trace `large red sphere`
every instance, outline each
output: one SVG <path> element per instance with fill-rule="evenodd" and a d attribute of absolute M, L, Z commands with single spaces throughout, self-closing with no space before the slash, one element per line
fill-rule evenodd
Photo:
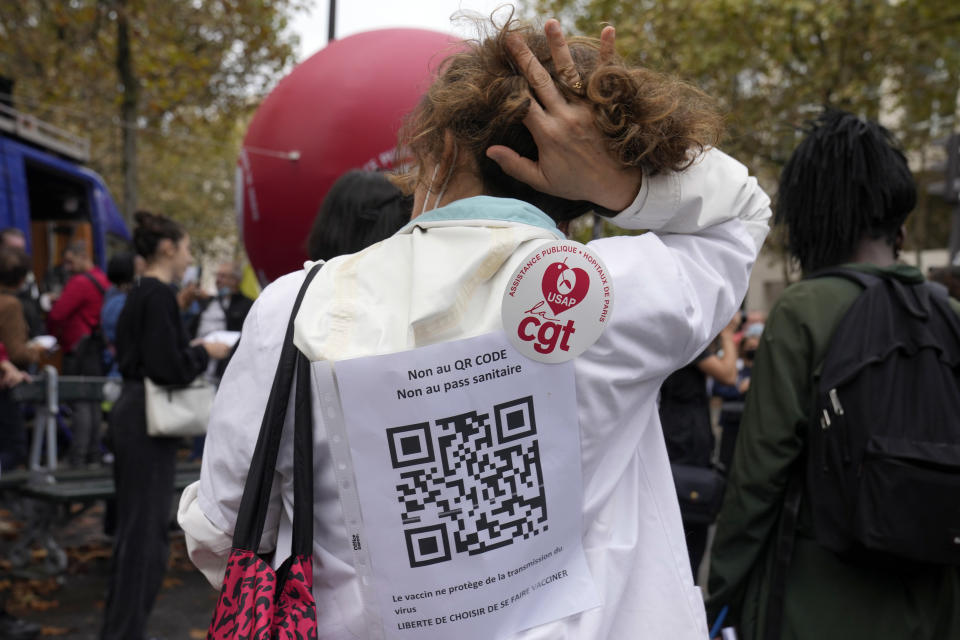
<path fill-rule="evenodd" d="M 404 116 L 412 110 L 429 85 L 443 59 L 454 50 L 454 38 L 442 33 L 418 29 L 385 29 L 357 34 L 335 41 L 294 68 L 263 101 L 250 124 L 238 162 L 237 206 L 245 249 L 261 281 L 269 281 L 300 267 L 306 258 L 305 241 L 313 219 L 328 189 L 339 176 L 353 168 L 391 168 L 399 129 Z"/>

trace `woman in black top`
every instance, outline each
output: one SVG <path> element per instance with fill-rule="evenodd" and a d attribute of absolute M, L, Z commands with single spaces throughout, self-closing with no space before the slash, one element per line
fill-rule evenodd
<path fill-rule="evenodd" d="M 144 387 L 145 376 L 160 385 L 186 385 L 205 370 L 210 358 L 224 358 L 229 352 L 227 345 L 208 343 L 192 346 L 182 322 L 172 283 L 179 282 L 192 260 L 189 238 L 178 224 L 161 216 L 137 212 L 134 240 L 136 250 L 147 262 L 146 269 L 129 293 L 116 327 L 116 348 L 119 368 L 124 380 L 123 390 L 111 414 L 110 427 L 115 457 L 114 470 L 117 499 L 117 524 L 110 589 L 101 636 L 102 640 L 140 640 L 144 638 L 146 622 L 162 582 L 168 555 L 167 537 L 173 488 L 176 449 L 179 442 L 177 438 L 155 438 L 147 435 Z"/>

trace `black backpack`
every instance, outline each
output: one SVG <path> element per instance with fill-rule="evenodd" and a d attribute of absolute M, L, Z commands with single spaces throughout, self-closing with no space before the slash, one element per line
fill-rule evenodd
<path fill-rule="evenodd" d="M 811 505 L 816 538 L 823 547 L 855 558 L 960 565 L 960 319 L 949 304 L 945 290 L 929 284 L 909 284 L 848 269 L 830 269 L 813 277 L 843 277 L 865 287 L 838 324 L 820 371 L 816 389 L 815 412 L 810 424 L 804 492 Z"/>

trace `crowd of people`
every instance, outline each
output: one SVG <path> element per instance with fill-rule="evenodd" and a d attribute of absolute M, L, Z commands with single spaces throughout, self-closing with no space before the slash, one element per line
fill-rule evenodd
<path fill-rule="evenodd" d="M 505 291 L 532 251 L 564 237 L 571 220 L 591 210 L 621 228 L 648 232 L 594 240 L 584 249 L 601 261 L 617 300 L 601 334 L 571 361 L 580 465 L 566 506 L 581 525 L 560 569 L 587 566 L 580 600 L 557 598 L 551 609 L 485 619 L 485 638 L 702 638 L 732 626 L 743 640 L 960 638 L 960 522 L 956 513 L 960 443 L 960 359 L 960 307 L 956 267 L 931 272 L 932 288 L 920 272 L 897 261 L 917 191 L 906 160 L 890 134 L 877 123 L 831 108 L 808 124 L 780 179 L 776 214 L 805 279 L 789 287 L 768 315 L 742 312 L 750 272 L 767 235 L 771 201 L 744 166 L 718 149 L 722 118 L 711 99 L 686 83 L 624 62 L 615 52 L 613 27 L 604 28 L 599 39 L 565 38 L 554 20 L 542 32 L 512 19 L 449 57 L 400 135 L 412 161 L 393 175 L 350 171 L 330 190 L 304 243 L 320 271 L 301 270 L 272 282 L 254 302 L 239 293 L 240 272 L 233 262 L 218 266 L 214 296 L 183 280 L 192 258 L 187 230 L 164 216 L 138 212 L 132 253 L 115 255 L 104 274 L 93 264 L 85 242 L 70 243 L 62 255 L 68 278 L 44 318 L 20 233 L 7 229 L 0 252 L 0 461 L 5 470 L 23 463 L 26 451 L 22 411 L 8 393 L 46 353 L 29 337 L 48 332 L 58 338 L 65 374 L 121 376 L 123 392 L 111 409 L 104 444 L 99 403 L 74 403 L 67 462 L 97 465 L 110 452 L 117 493 L 115 555 L 101 638 L 142 640 L 166 567 L 175 458 L 182 441 L 148 435 L 145 381 L 181 387 L 203 377 L 220 385 L 205 436 L 194 441 L 194 455 L 203 459 L 200 480 L 183 491 L 178 513 L 191 558 L 216 588 L 224 582 L 251 462 L 284 346 L 291 343 L 312 362 L 319 389 L 341 361 L 380 357 L 492 335 L 509 328 L 501 312 Z M 318 638 L 365 638 L 380 621 L 357 563 L 362 545 L 349 516 L 337 446 L 343 413 L 314 398 L 312 582 Z M 844 382 L 873 379 L 843 331 L 845 317 L 869 294 L 873 305 L 855 333 L 866 343 L 881 330 L 869 318 L 906 318 L 897 341 L 871 363 L 941 353 L 938 383 L 928 361 L 922 379 L 940 395 L 929 402 L 922 388 L 901 399 L 893 386 L 873 387 L 886 432 L 855 423 L 863 401 L 837 386 L 820 388 L 841 354 L 849 366 Z M 285 437 L 262 503 L 266 516 L 259 552 L 278 569 L 296 532 L 293 437 Z M 847 423 L 866 433 L 861 443 L 848 434 L 833 458 L 831 434 Z M 924 426 L 912 424 L 912 395 L 923 400 Z M 888 521 L 900 518 L 925 523 L 923 533 Z M 852 523 L 829 508 L 841 496 Z M 702 563 L 707 578 L 705 601 L 696 585 Z M 516 376 L 518 394 L 533 386 L 530 377 Z M 844 474 L 853 459 L 857 470 L 853 489 Z M 540 478 L 542 492 L 550 492 L 557 481 Z"/>
<path fill-rule="evenodd" d="M 93 261 L 87 241 L 70 242 L 63 251 L 63 271 L 67 277 L 61 291 L 42 292 L 50 307 L 44 314 L 20 229 L 5 229 L 0 254 L 0 355 L 4 371 L 0 393 L 0 469 L 7 472 L 25 464 L 28 446 L 23 421 L 27 408 L 12 400 L 11 388 L 36 374 L 36 365 L 53 354 L 52 346 L 61 351 L 63 375 L 119 377 L 123 380 L 121 396 L 111 407 L 108 424 L 104 423 L 99 400 L 73 402 L 64 412 L 69 417 L 60 436 L 68 446 L 62 461 L 69 467 L 96 467 L 109 462 L 116 485 L 115 522 L 111 527 L 115 542 L 113 572 L 102 637 L 119 638 L 142 637 L 142 628 L 165 572 L 175 456 L 180 442 L 171 438 L 149 438 L 145 432 L 142 381 L 146 375 L 164 385 L 186 384 L 203 373 L 218 376 L 231 351 L 226 344 L 203 340 L 209 333 L 239 329 L 252 302 L 238 293 L 239 271 L 232 261 L 218 265 L 215 295 L 207 294 L 194 284 L 178 295 L 174 291 L 192 260 L 187 233 L 169 219 L 139 211 L 134 232 L 134 253 L 121 252 L 110 257 L 105 275 Z M 0 638 L 34 637 L 40 629 L 8 616 L 0 620 Z M 50 334 L 56 343 L 40 343 L 35 336 Z M 192 318 L 193 334 L 187 333 Z"/>
<path fill-rule="evenodd" d="M 57 363 L 62 375 L 122 377 L 117 352 L 117 327 L 128 296 L 147 268 L 145 256 L 132 252 L 119 251 L 109 258 L 105 273 L 94 263 L 90 243 L 84 240 L 71 241 L 62 252 L 59 269 L 66 276 L 62 287 L 48 290 L 38 285 L 32 271 L 33 263 L 26 249 L 24 233 L 17 227 L 0 231 L 0 269 L 3 295 L 0 299 L 0 344 L 4 345 L 2 360 L 8 388 L 15 382 L 25 382 L 38 373 L 39 363 Z M 207 293 L 194 282 L 181 287 L 179 281 L 170 283 L 177 288 L 178 316 L 192 339 L 201 340 L 216 331 L 238 331 L 253 301 L 239 292 L 240 272 L 237 263 L 227 261 L 217 266 L 216 293 Z M 111 459 L 111 453 L 103 438 L 107 435 L 101 401 L 83 401 L 62 408 L 65 419 L 58 439 L 65 447 L 62 463 L 70 467 L 95 467 Z M 0 458 L 6 471 L 26 464 L 27 443 L 23 427 L 24 408 L 13 403 L 6 394 L 9 410 L 2 413 L 8 422 L 0 432 Z M 229 353 L 211 359 L 210 380 L 218 380 L 227 363 Z"/>

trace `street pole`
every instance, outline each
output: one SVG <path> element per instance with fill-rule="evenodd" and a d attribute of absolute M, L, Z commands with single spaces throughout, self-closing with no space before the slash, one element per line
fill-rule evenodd
<path fill-rule="evenodd" d="M 336 26 L 336 0 L 329 0 L 328 36 L 328 43 L 335 40 Z"/>

